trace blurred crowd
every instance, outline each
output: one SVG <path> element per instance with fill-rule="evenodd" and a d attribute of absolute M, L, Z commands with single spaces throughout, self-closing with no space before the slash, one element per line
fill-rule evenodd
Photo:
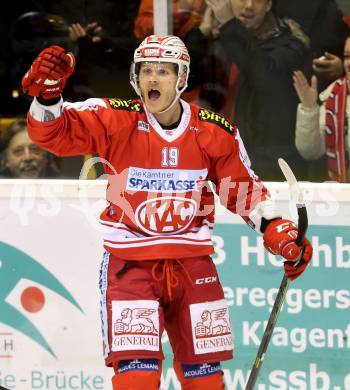
<path fill-rule="evenodd" d="M 279 157 L 285 158 L 301 180 L 350 182 L 349 163 L 350 133 L 348 129 L 350 114 L 350 1 L 344 0 L 172 0 L 173 33 L 183 39 L 191 55 L 191 70 L 188 88 L 183 95 L 184 99 L 221 113 L 237 124 L 253 165 L 263 180 L 279 181 L 283 179 L 276 162 Z M 74 53 L 77 59 L 77 66 L 64 91 L 64 100 L 79 101 L 91 97 L 135 97 L 129 83 L 129 68 L 135 48 L 148 35 L 153 33 L 153 0 L 130 0 L 126 2 L 111 0 L 95 0 L 21 1 L 15 0 L 0 17 L 0 178 L 78 178 L 83 163 L 87 156 L 60 159 L 41 150 L 28 137 L 25 118 L 30 102 L 20 89 L 22 77 L 40 51 L 49 45 L 57 44 Z"/>

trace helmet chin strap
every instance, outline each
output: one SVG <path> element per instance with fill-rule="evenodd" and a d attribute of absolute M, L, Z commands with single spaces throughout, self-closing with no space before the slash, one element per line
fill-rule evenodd
<path fill-rule="evenodd" d="M 180 100 L 179 99 L 181 92 L 179 91 L 177 91 L 176 95 L 173 100 L 171 104 L 166 108 L 165 109 L 158 112 L 156 113 L 158 114 L 162 114 L 169 111 L 175 104 L 175 103 Z"/>

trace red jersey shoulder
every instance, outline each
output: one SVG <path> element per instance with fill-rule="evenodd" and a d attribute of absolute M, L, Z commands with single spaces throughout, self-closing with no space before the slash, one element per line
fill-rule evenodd
<path fill-rule="evenodd" d="M 118 98 L 110 98 L 106 99 L 110 107 L 114 110 L 122 110 L 126 111 L 139 113 L 143 113 L 144 111 L 141 101 L 138 99 L 131 99 L 127 100 Z"/>
<path fill-rule="evenodd" d="M 237 130 L 237 126 L 229 121 L 229 120 L 222 115 L 218 113 L 211 111 L 207 109 L 198 107 L 198 119 L 203 122 L 207 122 L 208 123 L 213 124 L 224 130 L 228 133 L 232 135 L 234 135 L 235 134 Z"/>

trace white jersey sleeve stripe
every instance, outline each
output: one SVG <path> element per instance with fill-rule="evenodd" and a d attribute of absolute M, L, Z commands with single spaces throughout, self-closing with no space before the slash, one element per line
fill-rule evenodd
<path fill-rule="evenodd" d="M 60 117 L 62 113 L 63 105 L 63 101 L 62 96 L 59 102 L 53 105 L 48 106 L 40 104 L 37 99 L 38 98 L 34 97 L 29 110 L 30 115 L 36 120 L 40 122 L 48 122 L 56 119 Z"/>

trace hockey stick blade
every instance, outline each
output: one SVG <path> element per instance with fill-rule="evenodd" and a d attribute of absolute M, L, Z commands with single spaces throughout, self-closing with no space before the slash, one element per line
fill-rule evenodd
<path fill-rule="evenodd" d="M 275 326 L 287 292 L 289 287 L 290 280 L 285 274 L 281 283 L 264 333 L 246 386 L 246 390 L 253 390 L 257 379 Z M 308 222 L 307 211 L 303 199 L 303 195 L 294 174 L 286 161 L 280 158 L 278 161 L 280 167 L 289 185 L 291 196 L 295 199 L 298 212 L 298 235 L 295 241 L 299 247 L 304 239 L 308 226 Z M 300 265 L 304 261 L 301 259 L 296 264 L 296 266 Z"/>
<path fill-rule="evenodd" d="M 285 160 L 279 157 L 278 163 L 288 183 L 292 199 L 295 200 L 297 208 L 298 214 L 298 235 L 295 241 L 298 246 L 302 245 L 308 226 L 308 221 L 307 212 L 304 200 L 303 193 L 299 185 L 293 172 Z"/>
<path fill-rule="evenodd" d="M 304 206 L 303 195 L 295 176 L 293 172 L 285 160 L 279 157 L 278 162 L 278 163 L 286 180 L 288 183 L 290 189 L 291 197 L 292 195 L 292 200 L 295 200 L 297 207 L 300 206 Z"/>

